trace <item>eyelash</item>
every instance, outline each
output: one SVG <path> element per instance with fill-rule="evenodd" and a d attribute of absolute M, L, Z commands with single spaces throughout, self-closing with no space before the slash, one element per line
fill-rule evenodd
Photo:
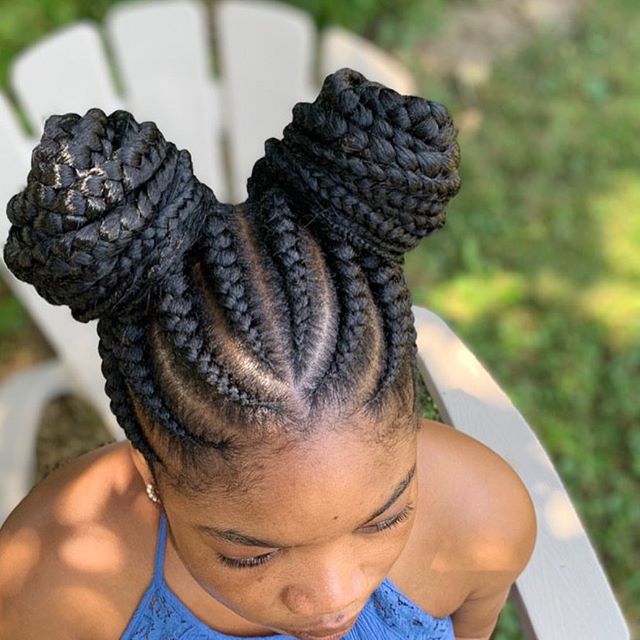
<path fill-rule="evenodd" d="M 413 505 L 409 504 L 403 509 L 400 513 L 390 520 L 384 521 L 371 526 L 375 531 L 377 533 L 391 528 L 398 525 L 409 517 L 409 515 L 413 509 Z"/>
<path fill-rule="evenodd" d="M 241 559 L 236 559 L 217 554 L 219 561 L 224 565 L 235 568 L 253 568 L 268 562 L 279 552 L 277 551 L 267 553 L 252 557 Z M 374 534 L 388 530 L 406 520 L 413 509 L 413 505 L 407 505 L 399 514 L 390 520 L 384 521 L 371 526 Z"/>
<path fill-rule="evenodd" d="M 263 564 L 271 559 L 278 551 L 269 552 L 269 553 L 243 559 L 235 559 L 224 556 L 218 553 L 218 558 L 222 564 L 235 568 L 252 568 Z"/>

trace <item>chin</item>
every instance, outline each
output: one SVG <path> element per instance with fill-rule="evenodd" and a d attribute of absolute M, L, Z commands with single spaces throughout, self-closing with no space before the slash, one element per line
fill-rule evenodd
<path fill-rule="evenodd" d="M 346 629 L 346 630 L 338 632 L 332 633 L 329 635 L 313 635 L 306 633 L 288 631 L 286 635 L 291 635 L 299 640 L 340 640 L 346 636 L 350 629 Z"/>

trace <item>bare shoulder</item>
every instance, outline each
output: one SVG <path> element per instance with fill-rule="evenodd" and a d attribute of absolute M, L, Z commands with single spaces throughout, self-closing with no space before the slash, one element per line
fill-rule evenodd
<path fill-rule="evenodd" d="M 419 440 L 419 455 L 425 459 L 427 483 L 432 477 L 437 484 L 430 489 L 441 498 L 433 497 L 432 501 L 439 504 L 446 528 L 448 543 L 451 553 L 449 560 L 457 569 L 472 568 L 476 571 L 485 569 L 494 572 L 499 570 L 514 571 L 521 570 L 531 554 L 536 536 L 536 520 L 535 509 L 529 493 L 521 478 L 509 463 L 497 453 L 479 441 L 447 425 L 425 419 Z M 429 475 L 429 466 L 435 471 Z"/>
<path fill-rule="evenodd" d="M 424 419 L 418 438 L 418 455 L 419 507 L 411 537 L 391 575 L 407 594 L 427 612 L 438 617 L 452 615 L 458 636 L 465 637 L 462 618 L 477 617 L 478 609 L 482 610 L 481 616 L 497 614 L 504 604 L 509 587 L 526 565 L 532 553 L 536 535 L 535 511 L 527 489 L 515 470 L 500 456 L 477 440 L 445 424 Z"/>
<path fill-rule="evenodd" d="M 427 470 L 424 477 L 431 513 L 439 515 L 440 529 L 437 570 L 431 574 L 439 577 L 443 589 L 427 592 L 428 601 L 439 603 L 441 615 L 451 615 L 456 637 L 462 639 L 489 639 L 507 599 L 512 585 L 528 563 L 534 550 L 537 533 L 535 508 L 525 485 L 514 469 L 498 454 L 477 440 L 444 424 L 425 419 L 419 439 L 419 456 Z M 443 600 L 438 600 L 442 593 L 449 595 Z"/>
<path fill-rule="evenodd" d="M 128 567 L 139 565 L 133 559 L 144 545 L 136 546 L 136 535 L 141 536 L 140 526 L 133 528 L 140 491 L 127 458 L 126 443 L 116 443 L 93 451 L 56 470 L 35 486 L 10 515 L 0 530 L 0 637 L 39 639 L 51 637 L 52 624 L 56 629 L 56 638 L 74 640 L 118 637 L 126 624 L 128 610 L 146 576 L 128 575 L 132 582 L 123 579 Z"/>

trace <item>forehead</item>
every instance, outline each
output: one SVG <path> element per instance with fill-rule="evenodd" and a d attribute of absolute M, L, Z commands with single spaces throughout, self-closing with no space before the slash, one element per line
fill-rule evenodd
<path fill-rule="evenodd" d="M 394 488 L 401 482 L 416 461 L 416 438 L 411 434 L 392 443 L 368 442 L 352 432 L 333 432 L 320 435 L 261 457 L 258 463 L 261 468 L 255 483 L 242 493 L 224 497 L 211 494 L 196 508 L 186 510 L 185 515 L 195 524 L 236 528 L 256 536 L 267 535 L 273 539 L 300 540 L 308 541 L 334 523 L 339 527 L 367 516 L 375 509 L 386 502 Z"/>

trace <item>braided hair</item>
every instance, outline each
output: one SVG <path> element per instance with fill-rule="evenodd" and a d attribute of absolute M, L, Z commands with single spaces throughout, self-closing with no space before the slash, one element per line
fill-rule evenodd
<path fill-rule="evenodd" d="M 190 153 L 167 141 L 152 121 L 139 123 L 124 109 L 107 115 L 100 109 L 49 116 L 32 158 L 26 189 L 10 198 L 6 212 L 12 224 L 4 250 L 5 263 L 18 278 L 34 285 L 39 294 L 53 304 L 68 305 L 74 318 L 82 323 L 98 318 L 99 351 L 110 407 L 134 447 L 141 451 L 155 474 L 160 468 L 181 490 L 201 491 L 224 465 L 237 485 L 239 467 L 247 473 L 262 443 L 281 442 L 283 434 L 301 438 L 318 426 L 320 417 L 331 416 L 332 424 L 356 416 L 386 427 L 385 437 L 398 430 L 397 422 L 416 415 L 416 341 L 410 296 L 403 273 L 403 256 L 425 236 L 444 226 L 447 202 L 459 191 L 457 131 L 444 105 L 416 96 L 404 96 L 346 67 L 326 77 L 314 103 L 297 103 L 281 139 L 269 138 L 247 182 L 248 199 L 237 205 L 224 204 L 193 175 Z"/>

